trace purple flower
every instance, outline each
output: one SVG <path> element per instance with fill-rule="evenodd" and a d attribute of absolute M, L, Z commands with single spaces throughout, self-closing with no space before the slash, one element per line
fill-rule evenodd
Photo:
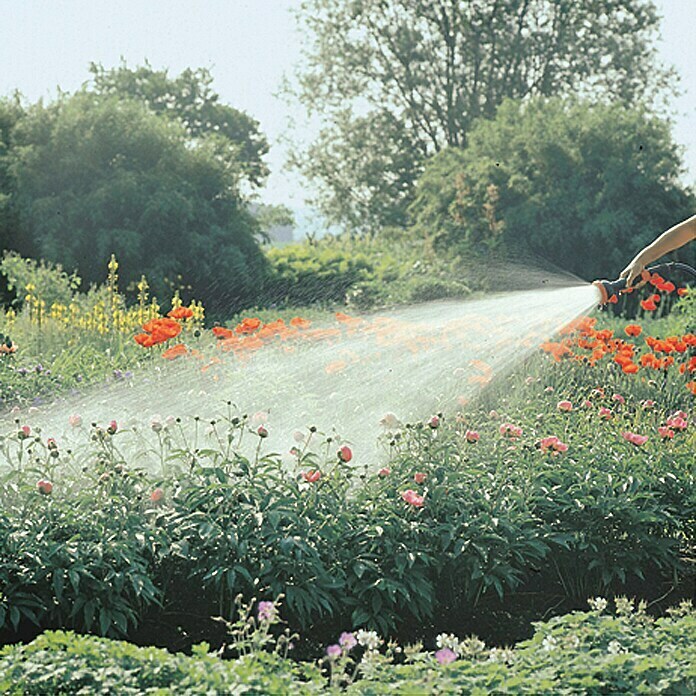
<path fill-rule="evenodd" d="M 435 657 L 439 664 L 444 665 L 448 664 L 452 662 L 456 659 L 456 655 L 451 649 L 447 648 L 442 648 L 435 653 Z"/>
<path fill-rule="evenodd" d="M 339 638 L 339 642 L 340 646 L 348 652 L 357 645 L 357 640 L 352 632 L 342 632 Z"/>
<path fill-rule="evenodd" d="M 334 660 L 340 657 L 342 653 L 341 645 L 334 644 L 327 647 L 326 652 L 327 656 L 330 660 Z"/>
<path fill-rule="evenodd" d="M 261 601 L 258 605 L 258 620 L 262 622 L 272 622 L 276 618 L 277 614 L 276 607 L 272 601 Z"/>

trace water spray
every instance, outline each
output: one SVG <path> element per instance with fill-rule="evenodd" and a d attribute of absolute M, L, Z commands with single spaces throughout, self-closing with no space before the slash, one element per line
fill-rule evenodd
<path fill-rule="evenodd" d="M 621 294 L 632 291 L 636 286 L 635 284 L 629 287 L 626 278 L 620 278 L 612 281 L 606 280 L 594 280 L 593 285 L 598 289 L 600 296 L 600 304 L 604 305 L 614 300 L 611 298 L 617 298 Z M 649 281 L 653 274 L 657 274 L 666 279 L 673 275 L 676 270 L 690 275 L 696 280 L 696 270 L 687 264 L 676 262 L 669 262 L 645 268 L 640 277 L 640 282 L 645 283 Z"/>

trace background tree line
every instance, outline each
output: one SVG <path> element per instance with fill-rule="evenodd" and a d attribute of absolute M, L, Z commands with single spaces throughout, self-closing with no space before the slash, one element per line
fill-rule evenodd
<path fill-rule="evenodd" d="M 533 253 L 585 278 L 615 275 L 633 252 L 663 229 L 693 212 L 694 194 L 681 183 L 681 158 L 663 108 L 676 86 L 676 76 L 656 59 L 655 44 L 660 21 L 652 0 L 331 0 L 306 0 L 298 14 L 307 40 L 307 52 L 287 93 L 324 122 L 310 147 L 291 152 L 291 162 L 316 190 L 314 202 L 329 221 L 354 234 L 381 238 L 386 249 L 402 240 L 421 240 L 437 256 Z M 288 217 L 286 212 L 250 203 L 266 180 L 268 143 L 255 119 L 221 102 L 207 70 L 187 70 L 175 77 L 149 66 L 107 68 L 92 64 L 89 81 L 75 94 L 62 93 L 51 103 L 26 104 L 15 96 L 0 101 L 0 247 L 76 269 L 86 283 L 101 281 L 111 252 L 119 256 L 121 277 L 127 287 L 146 273 L 156 294 L 165 296 L 172 281 L 187 286 L 216 314 L 304 295 L 307 287 L 349 288 L 367 273 L 345 276 L 347 265 L 332 252 L 326 269 L 321 254 L 264 254 L 259 246 L 265 224 Z M 323 282 L 294 287 L 314 267 Z M 696 251 L 683 250 L 682 259 L 693 262 Z"/>

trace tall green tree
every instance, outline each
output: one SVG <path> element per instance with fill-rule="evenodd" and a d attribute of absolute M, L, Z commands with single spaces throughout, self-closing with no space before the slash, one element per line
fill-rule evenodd
<path fill-rule="evenodd" d="M 255 287 L 264 272 L 265 262 L 255 239 L 259 229 L 238 189 L 244 174 L 242 165 L 219 157 L 218 141 L 201 137 L 193 148 L 184 127 L 178 120 L 161 118 L 141 102 L 118 95 L 101 96 L 85 91 L 61 98 L 50 105 L 34 104 L 14 127 L 11 169 L 16 185 L 15 199 L 23 231 L 41 257 L 77 271 L 87 283 L 102 281 L 111 252 L 119 257 L 121 280 L 127 285 L 145 273 L 160 298 L 167 290 L 163 279 L 181 277 L 213 311 L 240 309 L 254 300 Z"/>
<path fill-rule="evenodd" d="M 600 277 L 616 277 L 633 255 L 667 228 L 692 214 L 696 199 L 681 183 L 681 158 L 667 122 L 649 114 L 644 108 L 630 108 L 619 104 L 595 105 L 575 100 L 537 98 L 527 102 L 505 101 L 493 120 L 481 119 L 472 127 L 466 147 L 449 147 L 432 158 L 420 180 L 411 212 L 415 222 L 413 232 L 430 239 L 437 248 L 488 251 L 496 248 L 514 257 L 530 253 L 588 280 Z M 696 250 L 685 248 L 680 252 L 683 260 L 694 261 Z"/>
<path fill-rule="evenodd" d="M 427 158 L 445 148 L 465 146 L 472 123 L 479 117 L 491 118 L 504 98 L 524 99 L 536 95 L 580 94 L 632 103 L 663 94 L 672 83 L 672 73 L 657 63 L 654 43 L 660 23 L 653 0 L 399 0 L 305 0 L 298 17 L 310 39 L 305 60 L 290 91 L 312 113 L 320 114 L 324 124 L 312 146 L 305 152 L 295 152 L 291 161 L 320 188 L 316 201 L 330 221 L 368 229 L 405 221 L 415 182 Z"/>
<path fill-rule="evenodd" d="M 124 63 L 114 69 L 106 69 L 100 64 L 92 63 L 89 68 L 93 78 L 86 89 L 102 96 L 109 95 L 132 99 L 146 104 L 153 113 L 177 120 L 181 123 L 188 138 L 193 141 L 204 138 L 216 143 L 216 154 L 224 161 L 232 165 L 235 169 L 252 188 L 263 184 L 269 172 L 262 156 L 268 153 L 269 146 L 266 138 L 260 131 L 258 122 L 246 114 L 220 101 L 219 96 L 212 87 L 213 77 L 207 69 L 187 69 L 175 77 L 170 77 L 167 70 L 155 70 L 148 64 L 131 69 Z"/>

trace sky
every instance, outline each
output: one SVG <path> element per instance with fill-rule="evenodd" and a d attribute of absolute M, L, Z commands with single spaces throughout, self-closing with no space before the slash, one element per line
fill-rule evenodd
<path fill-rule="evenodd" d="M 290 118 L 296 123 L 297 133 L 303 140 L 311 138 L 311 124 L 304 125 L 301 107 L 291 107 L 277 94 L 283 77 L 290 76 L 301 55 L 302 42 L 291 10 L 298 8 L 302 0 L 0 0 L 0 97 L 17 89 L 30 101 L 53 98 L 58 87 L 65 91 L 77 90 L 87 78 L 90 61 L 113 67 L 123 58 L 132 67 L 148 60 L 155 69 L 167 68 L 173 76 L 188 67 L 206 67 L 212 71 L 215 89 L 223 101 L 255 117 L 272 145 L 267 161 L 273 173 L 260 197 L 267 203 L 283 203 L 294 209 L 303 209 L 307 185 L 297 173 L 283 170 L 287 152 L 282 142 Z M 696 184 L 696 41 L 692 38 L 696 20 L 696 0 L 655 0 L 663 19 L 659 52 L 661 59 L 677 68 L 685 94 L 673 101 L 674 135 L 676 142 L 685 147 L 686 183 Z"/>

